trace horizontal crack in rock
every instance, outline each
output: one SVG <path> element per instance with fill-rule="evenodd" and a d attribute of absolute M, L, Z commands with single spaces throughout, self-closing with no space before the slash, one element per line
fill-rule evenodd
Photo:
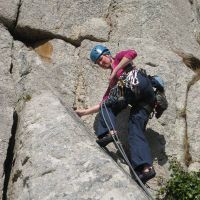
<path fill-rule="evenodd" d="M 148 62 L 144 64 L 151 66 L 152 67 L 158 67 L 158 65 L 151 62 Z"/>
<path fill-rule="evenodd" d="M 47 171 L 42 173 L 41 175 L 43 176 L 47 174 L 50 174 L 56 171 L 55 169 L 51 169 L 53 170 L 49 170 Z"/>

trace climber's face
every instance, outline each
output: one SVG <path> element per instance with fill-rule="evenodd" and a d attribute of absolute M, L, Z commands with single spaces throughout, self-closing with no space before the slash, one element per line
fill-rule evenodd
<path fill-rule="evenodd" d="M 98 59 L 96 63 L 102 68 L 105 69 L 110 69 L 111 67 L 112 62 L 113 60 L 111 56 L 109 55 L 101 55 L 99 59 Z"/>

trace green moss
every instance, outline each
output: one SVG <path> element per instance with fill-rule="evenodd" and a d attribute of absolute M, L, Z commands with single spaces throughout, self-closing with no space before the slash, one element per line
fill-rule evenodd
<path fill-rule="evenodd" d="M 200 171 L 196 172 L 190 172 L 185 171 L 178 161 L 176 159 L 172 159 L 170 162 L 170 170 L 172 171 L 170 179 L 166 182 L 165 186 L 162 187 L 159 191 L 157 195 L 158 199 L 167 200 L 200 200 Z"/>

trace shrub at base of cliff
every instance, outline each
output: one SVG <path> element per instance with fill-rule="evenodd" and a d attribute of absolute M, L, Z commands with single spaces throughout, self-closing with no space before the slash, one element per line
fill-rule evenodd
<path fill-rule="evenodd" d="M 170 162 L 170 169 L 172 172 L 171 177 L 167 182 L 164 187 L 161 188 L 158 194 L 158 199 L 167 200 L 178 200 L 176 199 L 185 200 L 200 200 L 200 171 L 196 172 L 186 172 L 180 164 L 176 159 L 172 159 Z"/>

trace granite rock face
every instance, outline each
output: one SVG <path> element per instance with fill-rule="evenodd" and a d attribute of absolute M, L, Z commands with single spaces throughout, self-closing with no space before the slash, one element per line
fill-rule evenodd
<path fill-rule="evenodd" d="M 135 185 L 131 179 L 125 176 L 123 172 L 116 166 L 111 158 L 107 157 L 105 153 L 98 148 L 93 137 L 88 135 L 88 131 L 82 123 L 69 107 L 64 107 L 55 95 L 44 90 L 41 95 L 33 96 L 33 98 L 25 103 L 23 110 L 19 114 L 19 120 L 15 150 L 15 166 L 11 176 L 13 177 L 10 181 L 10 190 L 8 195 L 8 199 L 68 199 L 110 199 L 115 198 L 117 193 L 117 199 L 147 199 L 139 187 Z"/>
<path fill-rule="evenodd" d="M 13 29 L 15 26 L 17 21 L 19 10 L 19 8 L 21 4 L 20 0 L 10 0 L 6 1 L 2 0 L 0 2 L 0 19 L 1 23 L 3 23 L 6 27 L 7 25 L 9 29 Z"/>
<path fill-rule="evenodd" d="M 102 40 L 108 40 L 108 33 L 110 28 L 104 19 L 108 11 L 109 3 L 111 2 L 105 0 L 97 2 L 93 0 L 91 1 L 83 1 L 79 0 L 75 1 L 69 0 L 66 1 L 56 0 L 49 2 L 44 0 L 40 1 L 37 1 L 23 1 L 20 9 L 20 13 L 17 25 L 16 30 L 19 34 L 23 33 L 25 38 L 26 37 L 30 39 L 30 34 L 36 38 L 40 39 L 46 35 L 46 37 L 50 37 L 54 36 L 78 43 L 82 38 L 86 38 L 88 37 L 92 39 L 97 38 L 101 41 Z M 45 34 L 40 35 L 41 32 Z"/>
<path fill-rule="evenodd" d="M 2 198 L 2 194 L 5 176 L 6 171 L 5 173 L 6 168 L 8 168 L 6 160 L 8 159 L 7 156 L 7 151 L 9 144 L 9 140 L 11 136 L 12 129 L 13 123 L 13 117 L 15 101 L 16 101 L 14 84 L 10 73 L 12 60 L 11 55 L 12 55 L 11 50 L 12 52 L 12 38 L 8 31 L 1 24 L 0 26 L 0 81 L 0 100 L 0 120 L 1 124 L 0 129 L 0 175 L 0 198 Z"/>
<path fill-rule="evenodd" d="M 199 0 L 171 0 L 167 1 L 157 0 L 128 0 L 90 1 L 70 0 L 62 1 L 58 0 L 48 1 L 31 0 L 5 1 L 0 0 L 0 7 L 0 103 L 1 114 L 0 143 L 0 158 L 1 172 L 0 189 L 8 199 L 94 199 L 142 199 L 146 198 L 139 188 L 113 163 L 107 155 L 102 153 L 96 144 L 94 134 L 98 115 L 85 116 L 80 120 L 75 114 L 72 108 L 85 108 L 99 103 L 106 89 L 108 82 L 109 72 L 99 68 L 90 62 L 89 54 L 92 47 L 97 44 L 101 43 L 107 46 L 114 56 L 120 50 L 132 48 L 136 50 L 138 55 L 134 62 L 137 67 L 146 69 L 149 74 L 153 75 L 158 74 L 164 79 L 166 87 L 166 95 L 169 102 L 169 107 L 158 121 L 155 117 L 149 121 L 146 133 L 151 148 L 157 175 L 150 183 L 151 187 L 157 188 L 157 177 L 161 176 L 168 176 L 168 156 L 175 156 L 189 170 L 199 170 L 200 165 L 198 132 L 200 112 L 198 108 L 199 96 L 199 72 L 200 64 L 194 62 L 200 55 L 200 25 Z M 127 108 L 118 118 L 118 130 L 122 141 L 127 142 L 127 124 L 129 111 Z M 109 145 L 109 149 L 117 163 L 128 170 L 127 166 L 122 163 L 114 145 Z"/>
<path fill-rule="evenodd" d="M 75 90 L 77 75 L 79 70 L 76 64 L 77 57 L 75 47 L 70 44 L 63 42 L 65 41 L 54 39 L 56 40 L 44 41 L 35 44 L 33 48 L 26 47 L 23 43 L 16 41 L 13 46 L 13 65 L 15 66 L 13 69 L 13 76 L 15 83 L 17 87 L 17 91 L 18 99 L 22 98 L 25 99 L 33 94 L 40 94 L 42 90 L 47 89 L 58 95 L 56 96 L 61 99 L 66 103 L 67 103 L 71 106 L 73 106 Z"/>
<path fill-rule="evenodd" d="M 199 152 L 200 150 L 199 142 L 200 143 L 198 135 L 199 131 L 199 117 L 200 119 L 199 111 L 200 113 L 199 108 L 197 102 L 199 102 L 199 97 L 200 81 L 197 81 L 190 89 L 188 94 L 187 107 L 187 117 L 188 135 L 188 142 L 190 145 L 190 153 L 192 157 L 192 161 L 195 162 L 199 162 L 200 158 Z"/>

